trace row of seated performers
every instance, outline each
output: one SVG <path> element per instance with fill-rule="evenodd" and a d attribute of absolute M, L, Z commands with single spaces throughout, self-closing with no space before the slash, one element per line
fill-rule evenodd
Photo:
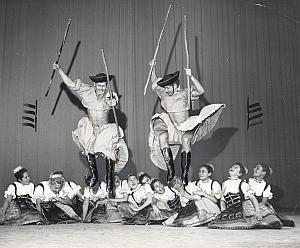
<path fill-rule="evenodd" d="M 51 174 L 49 180 L 35 185 L 30 181 L 29 171 L 20 165 L 13 171 L 17 181 L 10 184 L 4 194 L 5 199 L 0 214 L 0 224 L 16 225 L 35 224 L 48 224 L 81 222 L 106 223 L 120 223 L 128 225 L 141 225 L 160 224 L 173 227 L 204 226 L 214 229 L 254 229 L 258 228 L 279 229 L 283 226 L 294 227 L 294 221 L 278 214 L 269 202 L 272 198 L 271 185 L 264 180 L 273 173 L 270 167 L 261 163 L 254 168 L 252 177 L 244 179 L 248 172 L 247 168 L 243 164 L 236 162 L 228 169 L 229 177 L 220 185 L 217 181 L 212 179 L 214 166 L 210 164 L 200 165 L 199 174 L 199 180 L 187 183 L 186 187 L 176 175 L 166 187 L 159 179 L 152 178 L 146 173 L 141 172 L 138 176 L 129 175 L 126 180 L 120 180 L 119 176 L 115 174 L 115 198 L 109 198 L 106 183 L 98 181 L 93 187 L 89 186 L 93 176 L 85 177 L 86 185 L 82 194 L 80 186 L 73 182 L 66 181 L 62 172 L 58 171 Z"/>

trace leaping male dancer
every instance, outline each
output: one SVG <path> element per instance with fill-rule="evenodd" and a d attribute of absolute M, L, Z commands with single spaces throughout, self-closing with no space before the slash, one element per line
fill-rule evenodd
<path fill-rule="evenodd" d="M 198 116 L 189 116 L 190 100 L 196 99 L 204 93 L 204 89 L 198 80 L 192 74 L 190 69 L 185 69 L 186 76 L 190 79 L 193 84 L 190 89 L 181 87 L 179 83 L 179 71 L 167 75 L 162 78 L 156 77 L 155 64 L 155 60 L 152 60 L 149 65 L 152 69 L 151 79 L 152 83 L 152 90 L 156 92 L 160 100 L 164 112 L 160 114 L 156 114 L 152 117 L 150 125 L 150 134 L 149 138 L 150 154 L 151 159 L 154 164 L 164 170 L 167 170 L 167 178 L 168 184 L 174 177 L 175 173 L 174 164 L 174 160 L 181 146 L 181 167 L 182 171 L 181 178 L 185 186 L 188 184 L 188 173 L 191 161 L 191 145 L 195 143 L 201 139 L 213 129 L 225 105 L 223 104 L 211 104 L 203 107 Z"/>
<path fill-rule="evenodd" d="M 169 183 L 175 177 L 174 160 L 181 146 L 181 178 L 185 187 L 188 183 L 188 173 L 191 161 L 191 145 L 195 143 L 201 139 L 213 129 L 225 105 L 223 104 L 211 104 L 202 108 L 198 116 L 189 116 L 189 112 L 191 104 L 190 101 L 196 99 L 205 92 L 201 84 L 192 74 L 189 64 L 189 57 L 187 39 L 186 16 L 184 18 L 184 33 L 185 47 L 187 59 L 187 64 L 185 70 L 187 78 L 187 88 L 182 88 L 179 83 L 179 71 L 166 75 L 162 78 L 157 77 L 155 68 L 156 64 L 156 58 L 162 35 L 164 31 L 165 27 L 171 7 L 170 5 L 159 37 L 153 58 L 149 63 L 150 69 L 147 81 L 144 90 L 145 95 L 148 84 L 151 78 L 152 84 L 152 90 L 156 92 L 161 102 L 161 106 L 165 111 L 160 114 L 155 114 L 152 118 L 150 124 L 149 144 L 150 148 L 150 157 L 153 163 L 160 168 L 167 171 L 167 182 Z M 190 79 L 194 85 L 190 87 Z"/>
<path fill-rule="evenodd" d="M 110 198 L 114 198 L 114 172 L 119 172 L 125 165 L 128 160 L 128 149 L 123 137 L 124 137 L 123 130 L 114 123 L 108 123 L 108 116 L 109 112 L 118 102 L 118 98 L 116 93 L 109 91 L 107 85 L 113 76 L 100 73 L 94 76 L 90 76 L 90 78 L 94 83 L 93 85 L 85 84 L 79 79 L 72 81 L 64 72 L 57 63 L 54 62 L 53 69 L 57 71 L 68 88 L 80 99 L 83 106 L 87 108 L 88 116 L 79 120 L 78 127 L 72 134 L 73 140 L 85 155 L 87 158 L 92 176 L 90 187 L 93 187 L 99 179 L 96 161 L 96 156 L 101 155 L 106 159 L 106 173 L 107 189 Z"/>

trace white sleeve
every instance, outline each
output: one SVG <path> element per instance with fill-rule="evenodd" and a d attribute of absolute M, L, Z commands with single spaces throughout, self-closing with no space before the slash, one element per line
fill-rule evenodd
<path fill-rule="evenodd" d="M 130 193 L 131 190 L 130 189 L 128 185 L 127 180 L 122 180 L 121 183 L 121 193 Z"/>
<path fill-rule="evenodd" d="M 34 194 L 35 186 L 33 183 L 30 183 L 30 190 L 29 194 L 33 199 Z"/>
<path fill-rule="evenodd" d="M 242 192 L 244 195 L 245 199 L 249 199 L 250 196 L 255 193 L 252 189 L 251 190 L 249 184 L 245 182 L 241 182 L 241 188 Z"/>
<path fill-rule="evenodd" d="M 196 183 L 190 182 L 189 182 L 187 186 L 185 188 L 188 193 L 193 194 L 194 192 L 199 190 L 199 188 L 194 184 Z"/>
<path fill-rule="evenodd" d="M 78 91 L 80 88 L 80 86 L 82 83 L 80 79 L 75 79 L 74 82 L 75 86 L 74 87 L 70 87 L 69 85 L 69 88 L 75 91 Z"/>
<path fill-rule="evenodd" d="M 221 188 L 220 184 L 216 181 L 213 181 L 212 184 L 212 193 L 215 198 L 220 199 L 221 199 Z"/>
<path fill-rule="evenodd" d="M 227 192 L 226 191 L 226 182 L 225 180 L 222 184 L 221 189 L 221 196 L 220 200 L 225 201 L 224 195 L 225 196 Z"/>
<path fill-rule="evenodd" d="M 271 187 L 269 184 L 266 189 L 263 193 L 263 197 L 265 197 L 269 199 L 272 199 L 273 197 L 273 193 L 271 191 Z"/>
<path fill-rule="evenodd" d="M 74 91 L 81 100 L 85 99 L 89 99 L 92 95 L 95 96 L 95 92 L 94 89 L 91 85 L 84 83 L 79 79 L 75 79 L 74 82 L 75 86 L 73 87 L 67 87 Z"/>
<path fill-rule="evenodd" d="M 152 190 L 150 185 L 149 184 L 145 184 L 145 192 L 148 193 L 153 194 L 154 193 L 153 190 Z"/>
<path fill-rule="evenodd" d="M 76 195 L 77 191 L 74 191 L 76 190 L 70 187 L 63 187 L 63 188 L 60 192 L 60 197 L 63 198 L 66 196 L 72 200 Z"/>
<path fill-rule="evenodd" d="M 41 185 L 37 185 L 37 187 L 35 189 L 33 197 L 34 199 L 38 199 L 45 200 L 44 190 L 42 186 Z"/>
<path fill-rule="evenodd" d="M 159 98 L 161 98 L 165 90 L 164 89 L 164 88 L 157 85 L 154 91 L 156 92 Z M 156 78 L 158 79 L 154 82 L 159 82 L 162 78 Z"/>
<path fill-rule="evenodd" d="M 9 195 L 13 196 L 13 199 L 16 198 L 16 194 L 15 193 L 16 189 L 14 185 L 12 184 L 10 184 L 6 191 L 4 192 L 4 196 L 6 199 Z"/>
<path fill-rule="evenodd" d="M 101 191 L 100 189 L 101 194 L 99 196 L 100 198 L 104 198 L 108 197 L 107 184 L 105 182 L 101 182 Z"/>

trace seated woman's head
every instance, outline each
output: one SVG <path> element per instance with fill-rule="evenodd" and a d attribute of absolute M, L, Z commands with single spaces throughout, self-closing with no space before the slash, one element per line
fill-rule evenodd
<path fill-rule="evenodd" d="M 203 164 L 205 165 L 201 165 L 199 169 L 199 179 L 201 180 L 205 180 L 211 177 L 214 171 L 214 166 L 210 164 Z"/>
<path fill-rule="evenodd" d="M 136 189 L 138 186 L 138 181 L 135 175 L 129 175 L 127 178 L 128 185 L 130 189 Z"/>
<path fill-rule="evenodd" d="M 159 179 L 153 179 L 150 184 L 151 188 L 155 193 L 162 194 L 166 191 L 165 190 L 164 186 Z"/>
<path fill-rule="evenodd" d="M 50 174 L 49 181 L 49 185 L 51 190 L 56 194 L 60 192 L 63 187 L 65 183 L 65 180 L 62 172 L 61 171 L 57 171 L 55 172 Z"/>
<path fill-rule="evenodd" d="M 13 171 L 14 174 L 16 179 L 17 179 L 17 181 L 24 185 L 28 185 L 30 183 L 30 179 L 28 170 L 25 168 L 21 166 L 17 166 L 19 167 L 16 167 Z"/>
<path fill-rule="evenodd" d="M 273 171 L 271 167 L 263 163 L 259 163 L 254 167 L 253 172 L 253 176 L 256 177 L 266 178 L 270 176 L 271 174 L 272 176 Z"/>
<path fill-rule="evenodd" d="M 245 176 L 248 174 L 248 170 L 247 167 L 245 167 L 241 162 L 237 162 L 233 164 L 229 169 L 229 176 L 232 178 L 237 178 Z"/>
<path fill-rule="evenodd" d="M 139 183 L 142 184 L 150 184 L 151 180 L 151 178 L 149 174 L 142 172 L 141 172 L 138 177 Z"/>

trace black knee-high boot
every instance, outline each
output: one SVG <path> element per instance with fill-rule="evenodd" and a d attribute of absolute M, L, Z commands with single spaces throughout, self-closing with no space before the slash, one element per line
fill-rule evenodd
<path fill-rule="evenodd" d="M 115 161 L 114 161 L 110 159 L 106 158 L 106 177 L 107 189 L 109 198 L 115 198 L 115 190 L 114 175 Z"/>
<path fill-rule="evenodd" d="M 181 166 L 182 172 L 181 177 L 182 181 L 185 186 L 188 184 L 188 173 L 190 165 L 191 159 L 191 153 L 190 151 L 186 153 L 184 150 L 181 154 Z"/>
<path fill-rule="evenodd" d="M 87 156 L 87 160 L 89 164 L 90 171 L 92 175 L 91 182 L 90 180 L 90 185 L 88 186 L 92 187 L 97 183 L 99 179 L 97 167 L 95 154 L 90 153 L 89 152 Z"/>
<path fill-rule="evenodd" d="M 168 146 L 167 148 L 163 148 L 162 151 L 163 156 L 166 163 L 167 169 L 167 181 L 168 183 L 174 178 L 175 174 L 174 164 L 172 152 L 170 148 Z"/>

